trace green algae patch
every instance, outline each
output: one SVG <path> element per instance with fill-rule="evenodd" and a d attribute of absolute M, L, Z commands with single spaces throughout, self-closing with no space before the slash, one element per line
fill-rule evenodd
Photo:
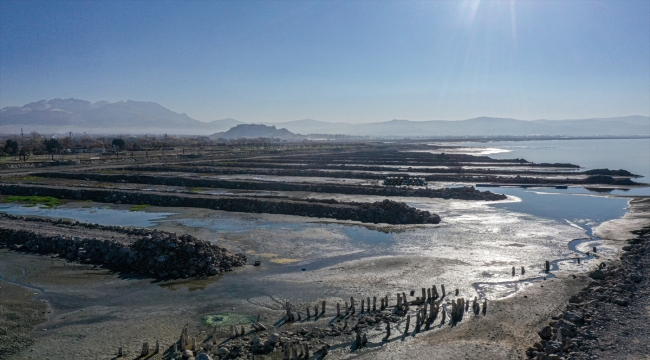
<path fill-rule="evenodd" d="M 141 211 L 151 206 L 148 204 L 141 204 L 139 205 L 134 205 L 130 207 L 129 211 L 135 212 L 137 211 Z"/>
<path fill-rule="evenodd" d="M 191 188 L 190 191 L 191 192 L 195 193 L 203 191 L 204 188 L 202 187 L 193 187 L 195 188 Z"/>
<path fill-rule="evenodd" d="M 244 325 L 249 324 L 255 322 L 255 318 L 247 315 L 232 313 L 220 313 L 222 314 L 208 315 L 204 316 L 202 319 L 203 324 L 210 327 L 214 327 L 215 326 L 220 327 L 234 325 Z"/>
<path fill-rule="evenodd" d="M 8 196 L 1 199 L 0 200 L 1 203 L 19 203 L 28 204 L 29 206 L 33 206 L 40 205 L 44 207 L 53 207 L 61 205 L 67 201 L 47 196 Z"/>

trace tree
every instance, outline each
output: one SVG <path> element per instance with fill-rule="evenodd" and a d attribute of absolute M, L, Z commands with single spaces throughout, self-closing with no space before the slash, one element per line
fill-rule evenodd
<path fill-rule="evenodd" d="M 23 158 L 23 159 L 25 163 L 27 159 L 30 155 L 30 151 L 29 148 L 23 147 L 22 147 L 19 152 L 19 157 Z"/>
<path fill-rule="evenodd" d="M 114 138 L 112 141 L 112 145 L 115 146 L 116 146 L 120 149 L 124 149 L 126 144 L 124 140 L 120 138 Z"/>
<path fill-rule="evenodd" d="M 44 141 L 45 148 L 48 153 L 52 154 L 52 160 L 54 154 L 60 147 L 58 140 L 54 138 L 50 138 L 50 139 Z"/>
<path fill-rule="evenodd" d="M 15 141 L 11 139 L 8 139 L 6 142 L 4 149 L 5 152 L 11 155 L 17 154 L 18 152 L 18 143 Z"/>

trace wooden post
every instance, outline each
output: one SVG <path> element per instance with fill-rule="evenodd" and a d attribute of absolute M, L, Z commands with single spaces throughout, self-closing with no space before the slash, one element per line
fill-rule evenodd
<path fill-rule="evenodd" d="M 594 245 L 592 251 L 593 249 L 593 253 L 596 253 L 597 251 L 597 247 L 595 246 Z"/>
<path fill-rule="evenodd" d="M 123 348 L 121 347 L 119 347 L 117 356 L 119 357 L 123 357 Z"/>
<path fill-rule="evenodd" d="M 390 336 L 391 332 L 390 326 L 390 322 L 388 320 L 386 323 L 386 331 L 387 333 L 386 336 L 387 341 Z"/>
<path fill-rule="evenodd" d="M 446 312 L 443 307 L 442 315 L 442 319 L 441 324 L 443 324 L 444 326 L 446 319 Z"/>
<path fill-rule="evenodd" d="M 385 295 L 385 307 L 389 307 L 389 300 L 388 295 Z"/>
<path fill-rule="evenodd" d="M 371 309 L 370 311 L 371 308 L 370 297 L 367 297 L 366 301 L 367 307 L 367 313 L 370 313 Z"/>
<path fill-rule="evenodd" d="M 487 299 L 484 299 L 483 307 L 482 311 L 483 315 L 486 315 L 487 307 Z"/>
<path fill-rule="evenodd" d="M 406 319 L 405 332 L 406 333 L 410 332 L 409 331 L 410 323 L 410 314 L 408 314 Z"/>
<path fill-rule="evenodd" d="M 157 353 L 155 354 L 159 353 L 159 342 L 160 341 L 156 340 L 156 344 L 154 349 L 154 353 Z"/>
<path fill-rule="evenodd" d="M 363 298 L 361 301 L 361 308 L 360 313 L 363 314 L 365 307 L 365 301 Z"/>
<path fill-rule="evenodd" d="M 139 356 L 144 356 L 148 355 L 149 351 L 149 346 L 148 342 L 144 342 L 142 345 L 141 355 Z"/>
<path fill-rule="evenodd" d="M 445 297 L 446 295 L 445 287 L 446 286 L 442 285 L 441 286 L 442 297 Z"/>
<path fill-rule="evenodd" d="M 341 317 L 340 316 L 340 303 L 337 302 L 336 307 L 337 314 L 337 318 Z"/>
<path fill-rule="evenodd" d="M 425 288 L 421 288 L 422 298 L 423 301 L 427 300 L 426 299 L 426 290 Z"/>
<path fill-rule="evenodd" d="M 512 275 L 514 278 L 515 274 L 515 268 L 513 265 L 512 270 Z"/>
<path fill-rule="evenodd" d="M 351 306 L 351 313 L 354 314 L 356 313 L 354 299 L 353 297 L 350 298 Z"/>
<path fill-rule="evenodd" d="M 432 297 L 432 293 L 431 288 L 427 288 L 427 299 L 426 299 L 427 301 L 431 300 Z"/>
<path fill-rule="evenodd" d="M 375 312 L 376 312 L 376 300 L 377 300 L 376 296 L 373 296 L 373 306 L 372 311 Z"/>
<path fill-rule="evenodd" d="M 348 303 L 346 300 L 345 305 L 345 316 L 348 316 L 349 314 L 349 310 Z"/>
<path fill-rule="evenodd" d="M 433 295 L 433 299 L 437 299 L 439 296 L 437 289 L 437 288 L 434 284 L 432 290 L 433 294 L 431 295 Z"/>
<path fill-rule="evenodd" d="M 398 309 L 401 308 L 402 301 L 401 296 L 398 292 L 397 295 L 397 307 Z"/>
<path fill-rule="evenodd" d="M 326 301 L 323 301 L 322 303 L 322 307 L 321 316 L 324 316 L 326 312 Z"/>
<path fill-rule="evenodd" d="M 310 319 L 311 317 L 310 310 L 309 306 L 306 307 L 307 319 Z"/>
<path fill-rule="evenodd" d="M 314 308 L 314 319 L 316 320 L 318 317 L 318 305 L 315 305 Z"/>
<path fill-rule="evenodd" d="M 523 276 L 525 273 L 525 267 L 523 266 L 521 266 L 521 275 Z"/>
<path fill-rule="evenodd" d="M 547 259 L 547 261 L 545 261 L 545 272 L 548 273 L 550 272 L 550 263 Z"/>
<path fill-rule="evenodd" d="M 455 289 L 455 296 L 458 296 L 459 294 L 459 289 Z"/>

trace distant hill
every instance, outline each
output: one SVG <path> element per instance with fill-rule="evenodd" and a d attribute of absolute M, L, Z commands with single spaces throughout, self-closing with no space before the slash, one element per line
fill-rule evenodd
<path fill-rule="evenodd" d="M 301 120 L 274 124 L 286 128 L 290 131 L 297 132 L 304 134 L 317 133 L 339 134 L 363 136 L 392 137 L 477 136 L 531 136 L 535 135 L 550 136 L 625 136 L 650 135 L 650 117 L 642 116 L 629 116 L 625 117 L 567 120 L 537 120 L 531 121 L 503 118 L 480 117 L 472 119 L 455 121 L 436 120 L 426 121 L 397 120 L 363 124 L 331 123 L 313 120 Z"/>
<path fill-rule="evenodd" d="M 26 131 L 55 132 L 80 132 L 84 131 L 94 133 L 141 133 L 208 134 L 217 131 L 224 131 L 241 122 L 233 119 L 224 119 L 206 123 L 191 118 L 185 114 L 176 113 L 154 102 L 136 101 L 130 100 L 111 103 L 104 101 L 92 103 L 84 100 L 74 99 L 53 99 L 48 101 L 44 100 L 27 104 L 21 107 L 7 107 L 0 109 L 0 131 L 10 133 L 19 132 L 21 127 Z"/>
<path fill-rule="evenodd" d="M 249 138 L 270 138 L 293 139 L 298 139 L 303 138 L 303 136 L 295 134 L 283 128 L 278 130 L 275 126 L 269 126 L 261 124 L 240 124 L 225 132 L 216 133 L 210 136 L 210 138 L 215 139 L 221 138 L 224 139 Z"/>
<path fill-rule="evenodd" d="M 186 115 L 177 113 L 153 102 L 127 100 L 112 103 L 105 101 L 92 102 L 76 99 L 51 99 L 31 103 L 21 106 L 0 108 L 0 133 L 19 133 L 21 128 L 26 132 L 36 131 L 47 133 L 87 132 L 92 133 L 135 133 L 205 135 L 220 132 L 226 133 L 245 122 L 230 118 L 206 122 L 201 122 Z M 423 121 L 399 120 L 361 124 L 354 124 L 306 119 L 277 123 L 264 123 L 269 126 L 276 126 L 278 133 L 268 132 L 274 137 L 291 136 L 279 133 L 284 129 L 293 134 L 333 134 L 378 137 L 499 136 L 623 136 L 650 135 L 650 116 L 628 116 L 624 117 L 567 120 L 537 120 L 531 121 L 503 118 L 482 117 L 456 121 L 437 120 Z M 259 127 L 259 134 L 251 133 L 250 137 L 267 136 Z"/>

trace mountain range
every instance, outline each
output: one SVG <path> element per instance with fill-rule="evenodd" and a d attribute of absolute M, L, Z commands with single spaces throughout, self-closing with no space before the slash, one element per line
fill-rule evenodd
<path fill-rule="evenodd" d="M 250 127 L 236 128 L 245 123 L 232 118 L 203 122 L 172 111 L 154 102 L 126 100 L 111 103 L 106 101 L 91 102 L 77 99 L 51 99 L 31 103 L 21 106 L 0 108 L 0 133 L 19 133 L 21 128 L 26 132 L 60 133 L 75 132 L 126 134 L 132 133 L 206 135 L 222 132 L 227 136 L 249 137 L 264 133 L 269 129 Z M 290 133 L 299 134 L 335 134 L 377 137 L 497 136 L 627 136 L 650 135 L 650 116 L 627 116 L 623 117 L 568 120 L 522 120 L 503 118 L 483 117 L 454 121 L 438 120 L 422 121 L 400 120 L 360 124 L 329 122 L 307 119 L 277 123 L 260 123 L 278 127 L 270 132 L 278 137 L 291 137 Z M 226 131 L 233 128 L 237 129 L 230 133 Z M 286 129 L 289 134 L 281 132 Z"/>

